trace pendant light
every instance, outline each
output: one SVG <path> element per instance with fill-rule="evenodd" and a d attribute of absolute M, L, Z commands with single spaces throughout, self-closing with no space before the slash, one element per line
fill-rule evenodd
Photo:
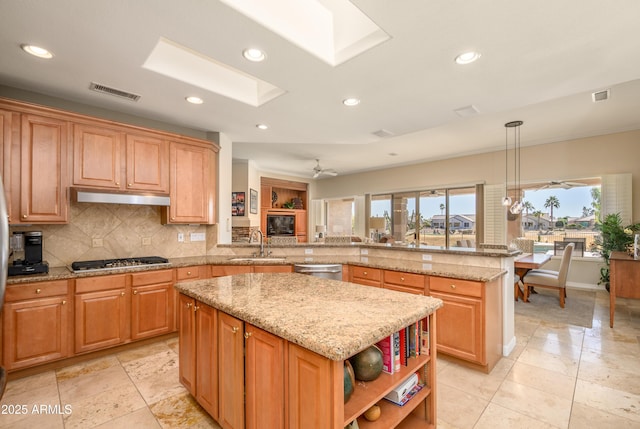
<path fill-rule="evenodd" d="M 505 182 L 505 195 L 502 201 L 502 206 L 506 207 L 510 207 L 512 203 L 512 200 L 508 193 L 508 129 L 505 124 Z"/>
<path fill-rule="evenodd" d="M 516 215 L 521 213 L 523 209 L 523 204 L 520 198 L 520 170 L 521 172 L 520 163 L 520 127 L 523 123 L 523 121 L 512 121 L 505 124 L 506 132 L 506 144 L 508 147 L 508 139 L 509 129 L 513 129 L 514 147 L 514 182 L 516 189 L 515 200 L 508 210 L 513 214 Z"/>

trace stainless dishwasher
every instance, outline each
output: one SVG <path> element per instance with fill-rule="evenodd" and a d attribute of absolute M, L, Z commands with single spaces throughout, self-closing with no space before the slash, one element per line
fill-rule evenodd
<path fill-rule="evenodd" d="M 342 264 L 294 264 L 294 271 L 297 273 L 305 274 L 327 279 L 342 280 Z"/>

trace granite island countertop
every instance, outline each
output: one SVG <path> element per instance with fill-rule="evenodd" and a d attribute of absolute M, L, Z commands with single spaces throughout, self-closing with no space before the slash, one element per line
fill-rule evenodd
<path fill-rule="evenodd" d="M 434 312 L 444 304 L 440 299 L 377 288 L 293 273 L 267 273 L 263 274 L 246 274 L 177 283 L 174 287 L 182 293 L 255 326 L 333 360 L 344 360 L 402 328 Z"/>

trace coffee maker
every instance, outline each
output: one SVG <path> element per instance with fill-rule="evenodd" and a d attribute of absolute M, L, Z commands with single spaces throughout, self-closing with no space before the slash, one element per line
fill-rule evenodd
<path fill-rule="evenodd" d="M 42 231 L 30 231 L 28 232 L 13 232 L 10 242 L 10 246 L 13 257 L 13 262 L 8 268 L 8 276 L 48 273 L 48 263 L 42 261 L 43 241 Z"/>

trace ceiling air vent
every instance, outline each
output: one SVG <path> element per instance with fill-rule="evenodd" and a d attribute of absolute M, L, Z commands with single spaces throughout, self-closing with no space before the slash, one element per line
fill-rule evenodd
<path fill-rule="evenodd" d="M 373 132 L 373 134 L 381 138 L 384 138 L 389 137 L 394 135 L 393 133 L 389 131 L 384 129 L 380 129 L 380 130 Z"/>
<path fill-rule="evenodd" d="M 608 89 L 606 90 L 600 91 L 592 93 L 592 101 L 595 102 L 599 102 L 608 100 L 610 97 L 610 90 Z"/>
<path fill-rule="evenodd" d="M 121 90 L 113 88 L 100 84 L 91 81 L 89 89 L 94 91 L 111 95 L 127 99 L 133 101 L 138 101 L 141 97 L 140 95 L 131 93 Z"/>

